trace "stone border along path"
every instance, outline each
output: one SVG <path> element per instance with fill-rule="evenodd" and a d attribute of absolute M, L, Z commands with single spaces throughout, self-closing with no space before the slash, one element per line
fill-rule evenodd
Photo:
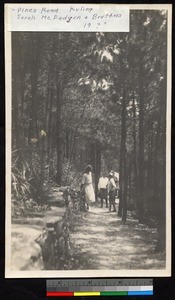
<path fill-rule="evenodd" d="M 11 240 L 12 252 L 12 261 L 11 270 L 54 270 L 59 269 L 63 270 L 110 269 L 122 270 L 123 269 L 160 269 L 165 267 L 165 254 L 161 254 L 155 253 L 156 237 L 156 230 L 145 225 L 138 224 L 138 221 L 132 218 L 128 211 L 128 220 L 124 225 L 117 213 L 109 212 L 107 208 L 92 207 L 90 212 L 83 212 L 75 211 L 71 214 L 71 202 L 68 208 L 64 207 L 57 207 L 59 200 L 64 205 L 64 201 L 58 188 L 53 188 L 48 202 L 51 206 L 50 210 L 46 211 L 43 217 L 31 217 L 16 219 L 16 222 L 12 224 L 12 236 Z M 44 227 L 48 227 L 48 231 L 42 232 Z"/>
<path fill-rule="evenodd" d="M 48 199 L 49 209 L 44 212 L 35 214 L 35 212 L 31 213 L 26 217 L 15 218 L 12 220 L 11 241 L 11 269 L 14 270 L 49 270 L 58 269 L 63 267 L 63 260 L 68 251 L 69 245 L 69 222 L 68 218 L 69 210 L 65 207 L 57 207 L 57 205 L 64 205 L 65 201 L 62 197 L 63 192 L 59 192 L 59 188 L 53 188 Z"/>
<path fill-rule="evenodd" d="M 128 212 L 128 221 L 124 224 L 115 212 L 109 212 L 107 208 L 91 207 L 90 212 L 85 213 L 81 213 L 75 221 L 74 227 L 71 233 L 72 262 L 71 267 L 69 264 L 69 268 L 74 269 L 110 269 L 119 270 L 126 269 L 124 270 L 141 269 L 158 269 L 165 268 L 165 254 L 161 254 L 155 253 L 156 241 L 156 229 L 150 228 L 146 225 L 138 224 L 138 221 L 130 217 L 132 216 Z"/>

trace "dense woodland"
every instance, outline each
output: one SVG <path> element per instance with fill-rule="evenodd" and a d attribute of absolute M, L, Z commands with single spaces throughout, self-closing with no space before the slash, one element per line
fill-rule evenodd
<path fill-rule="evenodd" d="M 12 150 L 12 190 L 13 198 L 17 201 L 24 201 L 32 196 L 35 201 L 42 202 L 47 193 L 47 185 L 54 182 L 60 186 L 70 185 L 79 188 L 84 167 L 90 163 L 93 167 L 95 189 L 97 193 L 97 185 L 101 170 L 105 170 L 107 175 L 111 169 L 120 172 L 120 198 L 118 215 L 125 221 L 128 209 L 134 212 L 140 223 L 153 223 L 158 229 L 158 239 L 157 250 L 162 251 L 165 246 L 165 194 L 166 178 L 165 174 L 166 128 L 166 100 L 167 30 L 166 15 L 164 11 L 146 11 L 131 11 L 130 33 L 122 33 L 30 32 L 12 32 L 12 39 Z"/>

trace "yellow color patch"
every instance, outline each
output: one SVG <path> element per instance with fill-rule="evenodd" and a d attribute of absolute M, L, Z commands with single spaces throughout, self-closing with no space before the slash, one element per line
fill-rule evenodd
<path fill-rule="evenodd" d="M 74 296 L 100 296 L 100 292 L 74 292 Z"/>

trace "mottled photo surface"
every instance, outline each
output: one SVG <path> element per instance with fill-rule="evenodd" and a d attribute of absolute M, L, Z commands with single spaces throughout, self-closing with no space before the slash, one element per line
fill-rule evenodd
<path fill-rule="evenodd" d="M 8 166 L 10 196 L 7 191 L 6 262 L 7 277 L 49 277 L 140 276 L 165 276 L 170 273 L 171 250 L 170 245 L 170 218 L 171 214 L 170 197 L 170 123 L 171 116 L 170 73 L 169 12 L 166 6 L 162 9 L 130 9 L 130 32 L 77 32 L 73 31 L 67 32 L 12 31 L 7 37 L 11 53 L 10 65 L 7 61 L 10 86 L 7 92 L 7 110 L 12 120 L 7 127 L 7 148 L 10 148 L 11 162 Z"/>

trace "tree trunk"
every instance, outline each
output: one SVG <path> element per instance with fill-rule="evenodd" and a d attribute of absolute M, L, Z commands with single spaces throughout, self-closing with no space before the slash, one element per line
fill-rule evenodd
<path fill-rule="evenodd" d="M 50 82 L 51 88 L 51 90 L 49 94 L 49 100 L 48 98 L 49 104 L 48 120 L 47 133 L 47 156 L 49 168 L 49 178 L 50 176 L 50 162 L 52 158 L 52 148 L 51 150 L 52 146 L 51 144 L 52 132 L 52 110 L 53 98 L 53 94 L 52 90 L 53 88 Z"/>
<path fill-rule="evenodd" d="M 127 171 L 127 161 L 126 144 L 126 113 L 127 115 L 126 106 L 126 97 L 125 86 L 124 88 L 123 98 L 122 117 L 123 123 L 122 130 L 123 146 L 122 144 L 123 156 L 123 189 L 122 193 L 123 193 L 122 199 L 123 203 L 122 215 L 122 221 L 124 221 L 125 223 L 127 216 L 127 178 L 128 180 Z"/>
<path fill-rule="evenodd" d="M 54 49 L 55 43 L 53 38 L 52 43 L 52 50 L 51 55 L 48 72 L 49 72 L 48 81 L 48 85 L 47 104 L 46 108 L 47 120 L 47 156 L 49 167 L 50 165 L 51 151 L 51 146 L 52 128 L 52 110 L 54 94 L 54 77 L 55 73 L 54 58 Z M 50 173 L 50 167 L 49 168 L 49 175 Z"/>
<path fill-rule="evenodd" d="M 126 96 L 125 85 L 123 89 L 122 108 L 122 119 L 121 134 L 121 138 L 120 157 L 120 171 L 119 184 L 120 188 L 119 197 L 119 203 L 118 216 L 122 216 L 124 220 L 126 216 L 127 201 L 126 192 L 126 188 L 127 188 L 125 180 L 126 180 L 126 171 L 127 173 L 126 166 Z"/>
<path fill-rule="evenodd" d="M 38 79 L 39 67 L 40 47 L 39 42 L 41 42 L 40 39 L 38 41 L 37 39 L 33 37 L 32 40 L 31 46 L 32 50 L 31 51 L 32 55 L 31 60 L 31 111 L 30 115 L 29 132 L 29 143 L 32 137 L 33 138 L 37 138 L 37 140 L 39 136 L 37 120 L 38 105 L 37 96 L 37 85 Z"/>
<path fill-rule="evenodd" d="M 166 108 L 166 81 L 164 80 L 161 85 L 160 88 L 160 101 L 161 101 L 158 124 L 158 128 L 157 130 L 158 132 L 156 141 L 156 145 L 155 149 L 157 153 L 157 174 L 159 174 L 158 179 L 157 194 L 156 198 L 157 197 L 159 202 L 157 206 L 157 214 L 158 224 L 157 228 L 158 232 L 158 238 L 156 250 L 160 252 L 165 250 L 166 244 L 166 162 Z"/>
<path fill-rule="evenodd" d="M 96 198 L 97 200 L 98 188 L 98 181 L 100 176 L 101 166 L 101 149 L 100 145 L 98 141 L 91 143 L 90 150 L 90 161 L 93 168 L 95 185 L 95 192 Z"/>
<path fill-rule="evenodd" d="M 143 222 L 144 202 L 144 99 L 144 89 L 142 80 L 143 76 L 143 72 L 142 63 L 143 63 L 141 58 L 140 56 L 139 69 L 139 159 L 138 163 L 139 169 L 138 188 L 138 218 L 139 222 Z"/>
<path fill-rule="evenodd" d="M 138 189 L 138 179 L 137 162 L 137 144 L 136 127 L 136 121 L 137 123 L 136 116 L 136 109 L 135 98 L 135 94 L 133 93 L 133 124 L 133 158 L 134 174 L 134 197 L 136 201 L 137 209 L 138 207 L 138 197 L 137 193 Z"/>
<path fill-rule="evenodd" d="M 153 128 L 150 132 L 148 140 L 148 155 L 147 172 L 147 185 L 146 190 L 147 198 L 146 196 L 147 201 L 148 217 L 150 217 L 152 212 L 152 208 L 153 194 L 153 184 L 154 180 L 153 167 Z"/>
<path fill-rule="evenodd" d="M 131 159 L 129 159 L 128 168 L 128 196 L 127 194 L 128 198 L 127 196 L 129 203 L 132 199 L 132 166 Z"/>
<path fill-rule="evenodd" d="M 14 57 L 13 56 L 12 75 L 13 79 L 12 84 L 13 91 L 12 96 L 12 136 L 13 140 L 12 145 L 12 149 L 14 146 L 14 140 L 15 142 L 19 157 L 18 162 L 18 166 L 21 170 L 23 164 L 25 164 L 27 168 L 28 167 L 26 154 L 26 149 L 24 131 L 24 125 L 22 121 L 21 120 L 21 113 L 22 105 L 24 94 L 24 89 L 23 91 L 24 86 L 22 83 L 24 80 L 24 75 L 22 67 L 21 54 L 20 48 L 21 50 L 20 42 L 19 33 L 13 33 L 12 38 L 12 42 L 13 50 L 12 54 Z"/>
<path fill-rule="evenodd" d="M 61 119 L 62 101 L 62 88 L 59 82 L 57 85 L 57 134 L 56 132 L 57 136 L 57 171 L 56 180 L 58 185 L 61 186 L 62 180 L 62 147 L 61 126 Z"/>
<path fill-rule="evenodd" d="M 68 160 L 69 159 L 70 149 L 70 139 L 69 141 L 70 135 L 70 131 L 67 127 L 65 134 L 65 156 Z"/>
<path fill-rule="evenodd" d="M 96 199 L 97 201 L 98 189 L 98 182 L 100 177 L 101 165 L 101 148 L 99 142 L 96 142 L 96 165 L 95 180 L 95 191 Z"/>
<path fill-rule="evenodd" d="M 128 183 L 128 179 L 127 164 L 126 150 L 125 149 L 124 165 L 124 174 L 123 178 L 124 180 L 123 188 L 124 186 L 123 193 L 123 204 L 122 217 L 122 221 L 125 222 L 127 217 L 127 197 Z"/>

